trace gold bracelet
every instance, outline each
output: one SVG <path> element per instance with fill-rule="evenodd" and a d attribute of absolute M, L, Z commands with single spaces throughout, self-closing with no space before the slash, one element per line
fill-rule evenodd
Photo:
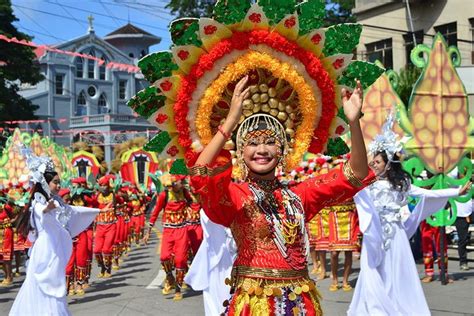
<path fill-rule="evenodd" d="M 348 161 L 346 161 L 343 166 L 343 172 L 348 181 L 352 184 L 351 185 L 357 188 L 362 186 L 365 184 L 360 179 L 356 177 Z"/>

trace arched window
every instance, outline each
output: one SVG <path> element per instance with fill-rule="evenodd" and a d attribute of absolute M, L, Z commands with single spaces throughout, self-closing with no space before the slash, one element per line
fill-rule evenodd
<path fill-rule="evenodd" d="M 75 114 L 77 116 L 82 116 L 87 115 L 86 98 L 84 91 L 81 91 L 78 96 L 77 98 L 77 102 Z"/>
<path fill-rule="evenodd" d="M 82 57 L 77 57 L 75 61 L 76 71 L 76 77 L 81 78 L 83 77 L 83 73 L 84 69 L 83 70 L 84 62 Z"/>
<path fill-rule="evenodd" d="M 108 113 L 107 102 L 106 98 L 104 93 L 102 93 L 99 98 L 98 103 L 98 113 L 100 114 L 104 114 Z"/>
<path fill-rule="evenodd" d="M 104 55 L 102 55 L 101 60 L 105 61 L 104 62 L 100 67 L 99 65 L 99 79 L 101 80 L 105 80 L 106 78 L 106 66 L 108 62 L 107 57 Z"/>
<path fill-rule="evenodd" d="M 95 60 L 91 59 L 88 59 L 88 65 L 87 70 L 88 68 L 88 74 L 87 78 L 94 79 L 95 77 Z M 88 54 L 91 56 L 95 56 L 95 53 L 93 49 L 91 49 Z"/>

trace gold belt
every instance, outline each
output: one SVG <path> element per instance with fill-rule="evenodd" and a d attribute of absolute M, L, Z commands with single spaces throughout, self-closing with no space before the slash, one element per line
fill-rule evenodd
<path fill-rule="evenodd" d="M 12 224 L 8 222 L 6 223 L 0 223 L 0 229 L 11 228 L 12 226 Z"/>
<path fill-rule="evenodd" d="M 340 212 L 355 211 L 355 204 L 351 203 L 351 204 L 342 205 L 338 205 L 329 207 L 330 210 L 336 212 Z"/>
<path fill-rule="evenodd" d="M 309 277 L 307 269 L 301 270 L 287 270 L 266 268 L 262 268 L 241 266 L 234 266 L 232 272 L 232 276 L 239 277 L 239 276 L 252 277 L 264 278 L 279 279 L 288 279 L 307 278 Z"/>

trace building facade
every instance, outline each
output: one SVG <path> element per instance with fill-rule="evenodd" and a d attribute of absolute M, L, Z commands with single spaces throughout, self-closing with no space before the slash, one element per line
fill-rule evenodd
<path fill-rule="evenodd" d="M 438 32 L 442 34 L 449 45 L 457 46 L 460 52 L 462 63 L 457 69 L 469 95 L 470 113 L 474 116 L 474 2 L 470 0 L 408 0 L 382 0 L 356 0 L 353 12 L 356 16 L 358 22 L 364 26 L 362 31 L 360 44 L 357 49 L 358 57 L 371 61 L 380 60 L 388 68 L 398 71 L 411 63 L 410 52 L 416 44 L 424 44 L 431 47 L 434 36 Z"/>
<path fill-rule="evenodd" d="M 72 142 L 81 140 L 104 147 L 106 161 L 110 162 L 112 158 L 113 146 L 118 143 L 139 136 L 151 137 L 157 130 L 145 120 L 135 115 L 126 104 L 131 97 L 147 85 L 141 73 L 132 72 L 116 67 L 110 67 L 110 62 L 127 65 L 136 65 L 139 58 L 148 54 L 150 46 L 159 43 L 161 39 L 130 24 L 124 26 L 102 38 L 95 34 L 90 17 L 90 26 L 86 35 L 55 46 L 59 50 L 92 56 L 103 60 L 102 65 L 95 60 L 57 52 L 48 51 L 38 59 L 45 80 L 34 86 L 22 86 L 20 93 L 39 107 L 35 114 L 39 117 L 38 122 L 23 124 L 22 128 L 41 131 L 44 136 L 48 136 L 59 144 L 69 146 Z"/>

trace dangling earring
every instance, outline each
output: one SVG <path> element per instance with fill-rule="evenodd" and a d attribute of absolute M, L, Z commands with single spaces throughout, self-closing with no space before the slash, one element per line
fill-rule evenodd
<path fill-rule="evenodd" d="M 246 181 L 246 180 L 248 176 L 248 168 L 242 156 L 239 156 L 237 159 L 237 164 L 240 170 L 240 177 L 242 181 Z"/>

